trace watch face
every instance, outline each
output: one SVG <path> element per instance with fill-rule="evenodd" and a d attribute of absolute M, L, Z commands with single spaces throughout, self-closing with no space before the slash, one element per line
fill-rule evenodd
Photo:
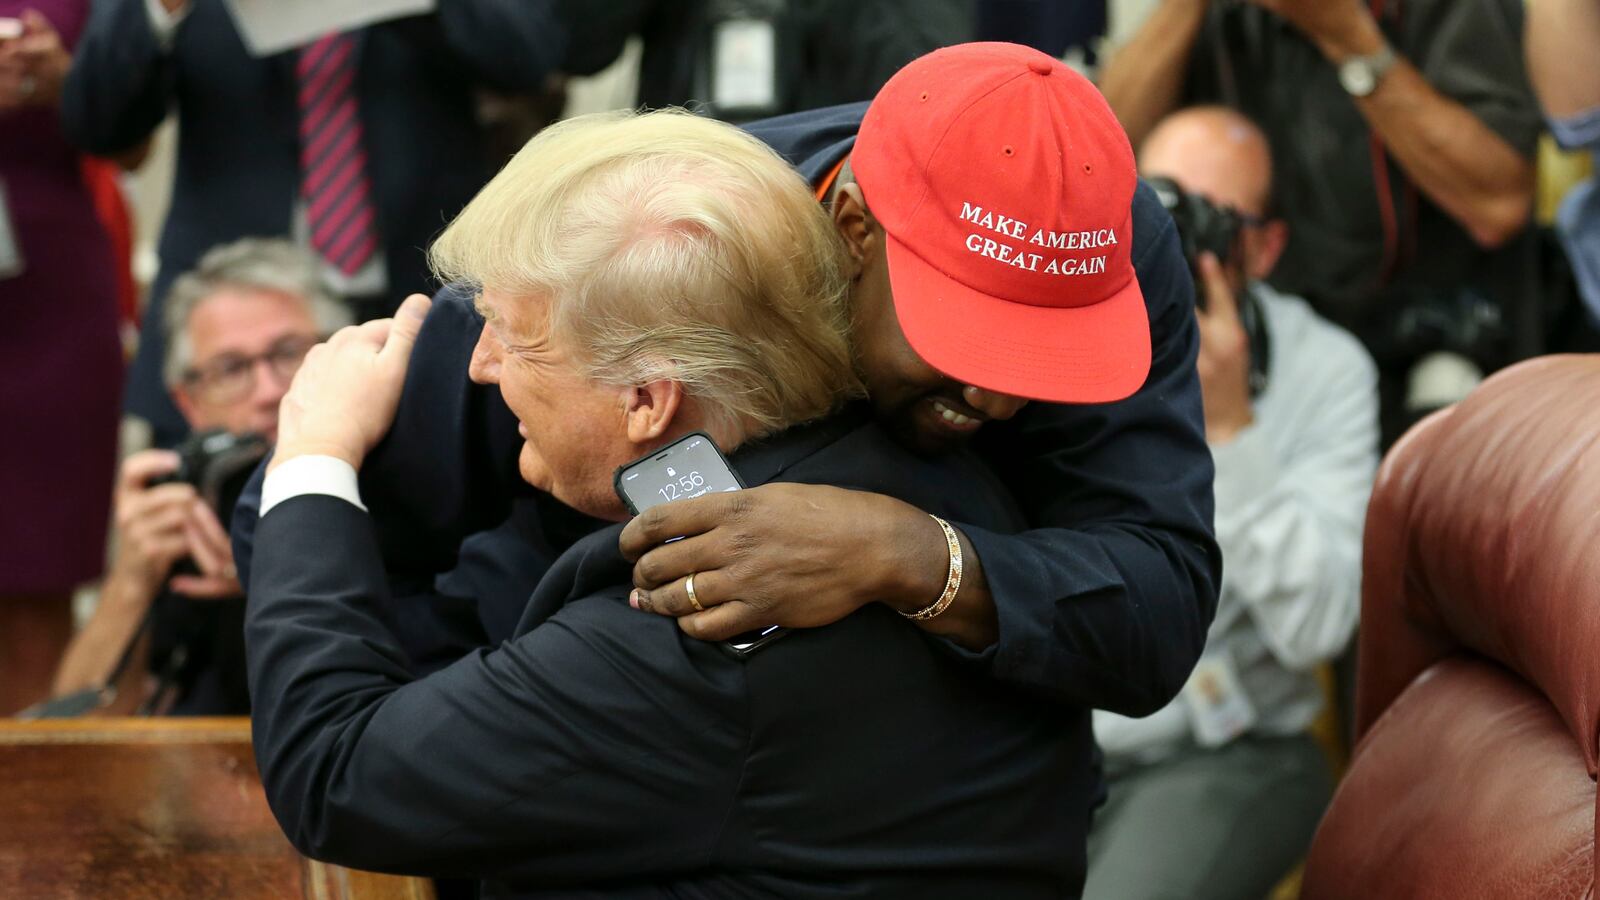
<path fill-rule="evenodd" d="M 1342 85 L 1349 94 L 1358 97 L 1365 97 L 1372 93 L 1376 86 L 1375 74 L 1371 65 L 1365 60 L 1350 60 L 1340 67 L 1339 76 Z"/>

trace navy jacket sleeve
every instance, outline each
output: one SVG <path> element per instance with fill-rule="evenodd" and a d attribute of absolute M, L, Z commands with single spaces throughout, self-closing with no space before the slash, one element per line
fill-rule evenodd
<path fill-rule="evenodd" d="M 615 61 L 621 54 L 629 37 L 642 32 L 649 17 L 658 11 L 659 0 L 614 0 L 604 3 L 594 3 L 587 0 L 561 0 L 559 7 L 570 36 L 563 68 L 564 72 L 575 75 L 589 75 L 598 72 Z M 690 15 L 689 10 L 683 9 L 677 15 Z"/>
<path fill-rule="evenodd" d="M 464 70 L 468 80 L 511 93 L 541 90 L 547 77 L 560 68 L 565 54 L 569 34 L 555 0 L 444 0 L 430 16 L 401 19 L 378 26 L 400 30 Z"/>
<path fill-rule="evenodd" d="M 162 49 L 149 22 L 144 0 L 98 0 L 93 6 L 87 27 L 74 51 L 73 64 L 60 101 L 63 132 L 74 145 L 90 153 L 109 154 L 129 149 L 147 138 L 166 116 L 175 96 L 177 67 L 172 55 Z"/>
<path fill-rule="evenodd" d="M 426 678 L 412 681 L 377 612 L 387 598 L 377 546 L 367 515 L 340 499 L 308 495 L 288 500 L 263 517 L 246 625 L 256 757 L 271 808 L 295 847 L 314 858 L 380 871 L 538 881 L 550 887 L 572 880 L 691 870 L 707 864 L 734 799 L 749 727 L 742 719 L 742 669 L 724 664 L 695 665 L 695 654 L 717 654 L 709 645 L 687 645 L 675 661 L 647 657 L 640 648 L 662 649 L 664 639 L 648 630 L 676 628 L 669 620 L 630 614 L 619 595 L 579 598 L 537 628 L 494 651 L 481 650 Z M 686 709 L 682 696 L 723 698 Z"/>
<path fill-rule="evenodd" d="M 370 454 L 360 469 L 360 494 L 371 512 L 389 573 L 427 579 L 456 565 L 460 543 L 469 535 L 499 525 L 508 515 L 514 498 L 534 493 L 519 476 L 517 458 L 522 444 L 516 421 L 494 387 L 471 383 L 466 369 L 483 324 L 465 293 L 448 287 L 437 294 L 414 349 L 395 420 L 386 438 Z M 245 584 L 249 584 L 265 460 L 240 495 L 231 526 L 236 565 Z"/>
<path fill-rule="evenodd" d="M 1163 707 L 1182 687 L 1199 656 L 1214 613 L 1222 564 L 1213 533 L 1212 461 L 1205 439 L 1196 361 L 1199 341 L 1193 306 L 1193 285 L 1171 220 L 1145 185 L 1136 194 L 1134 263 L 1152 323 L 1152 367 L 1145 385 L 1129 399 L 1110 404 L 1072 407 L 1034 403 L 1011 422 L 990 424 L 980 436 L 982 454 L 1016 496 L 1034 530 L 1012 537 L 964 527 L 981 560 L 999 612 L 1000 642 L 980 657 L 991 663 L 995 676 L 1037 689 L 1072 704 L 1143 716 Z"/>

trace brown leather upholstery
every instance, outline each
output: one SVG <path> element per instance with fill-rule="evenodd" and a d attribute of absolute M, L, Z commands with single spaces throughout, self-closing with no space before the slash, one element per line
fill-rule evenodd
<path fill-rule="evenodd" d="M 1378 475 L 1366 527 L 1357 707 L 1357 744 L 1351 766 L 1314 841 L 1305 876 L 1304 898 L 1593 898 L 1595 885 L 1596 773 L 1600 730 L 1600 356 L 1559 356 L 1524 363 L 1493 377 L 1460 404 L 1417 425 L 1388 455 Z"/>

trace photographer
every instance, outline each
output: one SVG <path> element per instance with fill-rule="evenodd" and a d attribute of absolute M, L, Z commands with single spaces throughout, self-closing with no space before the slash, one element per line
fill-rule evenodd
<path fill-rule="evenodd" d="M 1317 311 L 1358 336 L 1381 364 L 1385 445 L 1418 414 L 1461 391 L 1447 388 L 1424 398 L 1424 361 L 1439 350 L 1487 371 L 1536 349 L 1539 339 L 1530 247 L 1519 241 L 1533 206 L 1535 149 L 1540 123 L 1520 50 L 1523 3 L 1507 0 L 1162 0 L 1136 35 L 1108 63 L 1101 78 L 1105 94 L 1137 146 L 1161 117 L 1182 104 L 1221 103 L 1238 109 L 1262 125 L 1276 154 L 1276 197 L 1292 234 L 1270 281 L 1278 290 L 1305 297 Z"/>
<path fill-rule="evenodd" d="M 1091 832 L 1087 898 L 1260 898 L 1301 858 L 1332 791 L 1327 761 L 1307 730 L 1322 708 L 1322 694 L 1312 669 L 1342 652 L 1358 615 L 1361 529 L 1377 459 L 1376 378 L 1373 363 L 1352 336 L 1317 316 L 1302 299 L 1279 293 L 1259 280 L 1272 269 L 1288 235 L 1286 225 L 1271 217 L 1271 153 L 1262 133 L 1241 115 L 1221 108 L 1197 108 L 1175 114 L 1155 129 L 1138 156 L 1141 175 L 1164 186 L 1200 288 L 1200 375 L 1208 440 L 1216 465 L 1216 528 L 1225 566 L 1219 604 L 1202 659 L 1178 699 L 1148 718 L 1137 720 L 1097 711 L 1095 731 L 1106 757 L 1110 796 Z"/>
<path fill-rule="evenodd" d="M 167 300 L 165 378 L 174 400 L 192 429 L 206 433 L 177 452 L 150 449 L 130 455 L 119 470 L 114 497 L 116 552 L 95 613 L 69 647 L 53 684 L 57 699 L 85 691 L 84 701 L 108 702 L 111 712 L 144 710 L 185 714 L 240 714 L 248 711 L 242 644 L 243 599 L 222 517 L 227 515 L 222 487 L 229 470 L 247 474 L 276 435 L 279 402 L 310 346 L 346 321 L 346 313 L 321 292 L 314 264 L 287 242 L 247 239 L 209 251 L 196 270 L 178 278 Z M 51 714 L 79 711 L 57 707 Z"/>

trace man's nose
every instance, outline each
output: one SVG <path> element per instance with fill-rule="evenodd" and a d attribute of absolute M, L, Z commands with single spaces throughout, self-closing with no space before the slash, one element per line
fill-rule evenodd
<path fill-rule="evenodd" d="M 975 410 L 992 420 L 1008 420 L 1027 404 L 1028 400 L 985 390 L 970 385 L 963 388 L 963 399 Z"/>
<path fill-rule="evenodd" d="M 474 348 L 469 366 L 469 377 L 473 382 L 481 385 L 498 384 L 500 365 L 498 354 L 494 345 L 494 339 L 486 326 L 480 334 L 478 341 Z"/>

